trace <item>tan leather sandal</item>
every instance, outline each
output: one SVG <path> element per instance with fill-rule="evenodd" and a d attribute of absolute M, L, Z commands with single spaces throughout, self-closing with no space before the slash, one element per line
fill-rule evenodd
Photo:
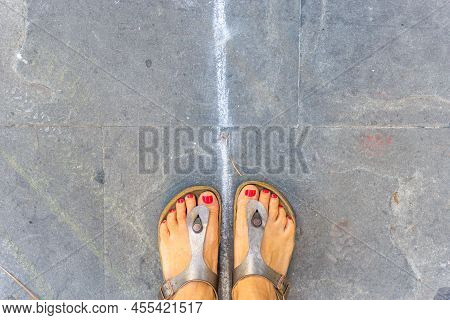
<path fill-rule="evenodd" d="M 218 285 L 218 274 L 209 269 L 204 260 L 203 254 L 204 242 L 209 219 L 209 209 L 204 205 L 198 205 L 187 213 L 186 221 L 188 229 L 191 251 L 191 260 L 189 265 L 186 269 L 176 276 L 169 279 L 164 279 L 164 282 L 160 289 L 160 299 L 168 300 L 172 298 L 180 288 L 191 282 L 202 282 L 208 284 L 213 288 L 217 300 L 218 297 L 217 291 Z M 158 244 L 161 241 L 159 232 L 162 221 L 165 220 L 170 210 L 175 208 L 176 202 L 179 198 L 183 197 L 190 193 L 195 195 L 197 199 L 201 193 L 208 191 L 212 192 L 217 197 L 219 205 L 219 236 L 220 234 L 221 216 L 222 208 L 221 199 L 219 194 L 214 188 L 207 186 L 193 186 L 185 189 L 170 200 L 160 216 L 158 227 Z"/>
<path fill-rule="evenodd" d="M 265 278 L 273 284 L 276 294 L 278 300 L 285 300 L 287 296 L 289 288 L 289 284 L 286 279 L 286 275 L 279 274 L 265 263 L 261 254 L 261 245 L 268 216 L 267 210 L 258 200 L 249 200 L 247 204 L 246 210 L 248 229 L 249 250 L 246 257 L 242 263 L 233 270 L 233 290 L 237 283 L 244 278 L 251 276 L 260 276 Z M 238 197 L 243 188 L 248 185 L 254 185 L 260 190 L 267 189 L 274 193 L 279 197 L 280 203 L 285 208 L 286 212 L 292 219 L 295 224 L 295 217 L 293 209 L 287 200 L 278 189 L 268 183 L 257 181 L 246 181 L 237 188 L 234 200 L 234 222 L 233 229 L 235 234 Z"/>

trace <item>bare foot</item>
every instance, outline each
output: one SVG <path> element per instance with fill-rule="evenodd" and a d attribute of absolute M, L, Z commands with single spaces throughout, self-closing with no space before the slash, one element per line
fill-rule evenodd
<path fill-rule="evenodd" d="M 246 205 L 249 199 L 259 200 L 268 211 L 268 218 L 265 229 L 261 247 L 261 254 L 263 259 L 267 265 L 280 274 L 285 275 L 287 271 L 294 247 L 295 225 L 294 221 L 288 216 L 284 208 L 280 206 L 278 196 L 266 189 L 262 190 L 260 195 L 257 187 L 253 185 L 248 185 L 243 188 L 238 197 L 236 221 L 234 239 L 234 267 L 236 268 L 246 258 L 248 250 L 248 230 L 246 212 Z M 259 276 L 252 276 L 243 279 L 238 282 L 232 293 L 233 299 L 276 299 L 275 290 L 271 282 L 264 278 Z"/>
<path fill-rule="evenodd" d="M 177 200 L 176 209 L 172 209 L 160 226 L 160 250 L 164 279 L 169 279 L 179 274 L 188 267 L 191 259 L 191 252 L 188 229 L 186 222 L 186 214 L 198 204 L 194 194 L 189 194 Z M 219 232 L 219 204 L 215 195 L 211 191 L 206 191 L 199 196 L 198 205 L 207 205 L 210 214 L 205 239 L 203 256 L 206 264 L 213 272 L 217 273 L 218 260 Z M 215 299 L 214 291 L 212 287 L 204 283 L 198 282 L 191 282 L 182 287 L 173 298 L 175 300 L 204 300 Z"/>

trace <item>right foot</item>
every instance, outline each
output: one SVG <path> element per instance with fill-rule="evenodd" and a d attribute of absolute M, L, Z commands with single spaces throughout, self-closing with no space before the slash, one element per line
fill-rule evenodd
<path fill-rule="evenodd" d="M 189 194 L 182 198 L 178 199 L 175 209 L 169 212 L 166 219 L 160 224 L 160 249 L 163 275 L 165 280 L 172 278 L 185 270 L 189 265 L 191 258 L 191 252 L 188 229 L 186 221 L 186 214 L 198 204 L 194 194 Z M 217 274 L 219 235 L 219 202 L 215 195 L 210 191 L 206 191 L 199 196 L 198 205 L 204 205 L 208 207 L 209 211 L 209 219 L 205 237 L 203 257 L 208 268 Z M 179 289 L 172 299 L 177 300 L 204 300 L 215 299 L 215 294 L 213 289 L 210 285 L 200 282 L 190 282 Z"/>
<path fill-rule="evenodd" d="M 294 246 L 295 224 L 280 204 L 278 196 L 264 188 L 260 193 L 256 186 L 252 185 L 247 185 L 241 191 L 238 197 L 237 206 L 237 212 L 234 239 L 234 268 L 240 265 L 246 257 L 248 252 L 248 230 L 246 212 L 246 206 L 249 199 L 259 200 L 268 212 L 268 219 L 266 224 L 261 246 L 261 255 L 265 263 L 279 274 L 286 275 L 287 270 L 290 262 Z M 260 276 L 249 276 L 239 281 L 236 285 L 232 293 L 233 299 L 247 300 L 262 299 L 270 300 L 276 298 L 275 288 L 271 282 Z"/>

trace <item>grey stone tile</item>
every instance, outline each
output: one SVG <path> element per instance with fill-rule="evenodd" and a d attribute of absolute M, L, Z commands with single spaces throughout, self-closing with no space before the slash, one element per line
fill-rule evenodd
<path fill-rule="evenodd" d="M 233 125 L 264 125 L 269 119 L 275 118 L 272 123 L 297 124 L 297 108 L 292 108 L 285 114 L 279 116 L 282 111 L 293 106 L 297 106 L 298 98 L 298 64 L 299 60 L 298 39 L 300 20 L 300 1 L 242 1 L 227 3 L 227 26 L 229 30 L 229 39 L 227 43 L 227 81 L 229 88 L 230 115 L 233 120 Z"/>
<path fill-rule="evenodd" d="M 168 123 L 171 119 L 178 123 L 208 123 L 218 118 L 215 112 L 215 78 L 212 24 L 212 6 L 208 1 L 186 3 L 172 2 L 130 3 L 99 1 L 92 3 L 59 2 L 51 5 L 42 1 L 29 1 L 25 11 L 26 17 L 31 23 L 22 26 L 20 42 L 17 52 L 21 52 L 22 60 L 12 62 L 20 80 L 40 89 L 48 98 L 45 103 L 33 106 L 32 114 L 44 121 L 73 124 L 102 124 L 125 125 Z M 9 123 L 14 120 L 37 122 L 34 118 L 21 118 L 3 119 Z"/>
<path fill-rule="evenodd" d="M 204 176 L 193 173 L 185 174 L 177 174 L 172 167 L 167 174 L 163 174 L 162 163 L 159 171 L 151 174 L 139 171 L 139 128 L 109 128 L 105 133 L 105 218 L 106 286 L 106 296 L 111 299 L 118 298 L 157 298 L 158 292 L 162 279 L 158 247 L 157 227 L 161 211 L 172 197 L 186 187 L 193 185 L 208 184 L 220 189 L 220 181 L 214 176 Z M 170 156 L 174 158 L 180 155 L 172 152 Z"/>
<path fill-rule="evenodd" d="M 244 156 L 249 167 L 255 167 L 255 149 L 247 154 L 240 154 L 239 138 L 232 141 L 233 157 L 244 176 L 234 180 L 261 179 L 272 183 L 288 196 L 299 216 L 298 244 L 291 267 L 294 289 L 291 298 L 428 298 L 433 298 L 440 287 L 445 287 L 449 280 L 448 266 L 450 234 L 448 216 L 449 180 L 448 141 L 449 129 L 379 129 L 371 127 L 362 128 L 332 128 L 310 127 L 301 147 L 306 169 L 297 161 L 295 174 L 290 174 L 288 163 L 281 174 L 269 172 L 265 160 L 283 155 L 287 161 L 289 150 L 287 143 L 281 143 L 269 154 L 264 145 L 256 146 L 262 154 L 261 169 L 250 175 L 246 174 L 241 163 Z M 305 128 L 297 128 L 298 132 L 304 132 Z"/>
<path fill-rule="evenodd" d="M 150 207 L 159 197 L 158 192 L 167 178 L 139 174 L 138 133 L 138 128 L 111 128 L 105 131 L 105 241 L 106 263 L 109 267 L 106 271 L 106 298 L 137 298 L 141 297 L 156 298 L 156 289 L 159 283 L 160 273 L 159 258 L 157 245 L 156 228 L 158 216 L 158 208 Z"/>
<path fill-rule="evenodd" d="M 289 177 L 286 182 L 280 177 L 265 175 L 285 188 L 304 217 L 303 235 L 300 239 L 300 248 L 294 257 L 300 257 L 298 269 L 314 274 L 316 270 L 306 270 L 302 258 L 310 249 L 301 245 L 302 241 L 321 248 L 323 242 L 334 245 L 324 250 L 327 262 L 311 261 L 315 266 L 327 264 L 331 270 L 347 259 L 353 265 L 370 261 L 373 266 L 376 254 L 381 261 L 373 269 L 360 266 L 374 282 L 380 276 L 376 273 L 397 268 L 401 274 L 383 284 L 380 278 L 379 286 L 355 283 L 357 287 L 366 286 L 359 298 L 432 298 L 440 287 L 445 287 L 449 280 L 448 266 L 450 234 L 448 216 L 449 180 L 448 141 L 449 129 L 403 129 L 345 128 L 335 129 L 311 128 L 303 149 L 309 172 Z M 307 291 L 299 297 L 339 297 L 325 291 L 316 296 L 319 291 Z M 414 280 L 406 286 L 400 282 L 406 281 L 405 275 Z M 304 228 L 320 229 L 310 232 Z M 327 275 L 335 281 L 339 277 Z M 324 228 L 315 223 L 329 225 Z M 304 280 L 299 272 L 300 284 Z M 313 290 L 319 290 L 317 282 Z M 315 280 L 321 277 L 315 273 Z M 340 270 L 342 276 L 346 273 Z"/>
<path fill-rule="evenodd" d="M 103 298 L 103 186 L 94 180 L 94 176 L 102 167 L 101 131 L 97 129 L 29 128 L 18 128 L 8 129 L 2 128 L 0 136 L 1 141 L 0 162 L 2 177 L 0 184 L 0 213 L 2 224 L 0 230 L 2 266 L 22 281 L 41 298 L 58 298 L 63 299 L 86 298 Z M 3 298 L 23 293 L 10 281 L 2 283 L 1 293 Z"/>
<path fill-rule="evenodd" d="M 448 110 L 449 93 L 448 86 L 449 71 L 448 50 L 449 46 L 448 31 L 450 7 L 446 1 L 419 1 L 412 5 L 407 1 L 356 1 L 340 2 L 305 2 L 302 8 L 301 51 L 300 79 L 301 95 L 300 122 L 320 125 L 369 125 L 387 125 L 448 126 L 450 118 Z"/>
<path fill-rule="evenodd" d="M 339 225 L 330 224 L 328 220 L 323 218 L 314 211 L 301 210 L 300 225 L 302 232 L 298 238 L 298 242 L 292 262 L 289 276 L 292 284 L 290 299 L 413 299 L 412 291 L 416 286 L 416 280 L 405 272 L 385 259 L 349 234 Z M 402 267 L 407 267 L 405 263 Z"/>

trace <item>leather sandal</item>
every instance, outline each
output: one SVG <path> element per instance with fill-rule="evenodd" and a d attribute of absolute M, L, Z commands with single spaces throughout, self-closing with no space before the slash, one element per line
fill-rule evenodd
<path fill-rule="evenodd" d="M 186 220 L 187 225 L 191 250 L 191 260 L 187 268 L 179 274 L 169 279 L 165 279 L 160 289 L 159 297 L 164 300 L 168 300 L 172 299 L 178 290 L 190 282 L 202 282 L 211 286 L 214 291 L 216 299 L 218 298 L 217 290 L 218 286 L 218 275 L 210 269 L 205 263 L 203 255 L 204 243 L 209 217 L 209 210 L 207 206 L 203 205 L 198 205 L 187 213 Z M 158 244 L 161 241 L 159 232 L 162 221 L 165 220 L 170 210 L 175 208 L 176 202 L 179 198 L 183 197 L 190 193 L 195 195 L 197 199 L 202 192 L 209 191 L 213 193 L 217 197 L 219 205 L 219 234 L 220 232 L 222 205 L 220 195 L 214 188 L 207 186 L 193 186 L 185 189 L 170 200 L 160 216 L 158 227 Z"/>
<path fill-rule="evenodd" d="M 233 270 L 233 291 L 238 282 L 243 279 L 250 276 L 260 276 L 265 278 L 271 282 L 274 286 L 276 295 L 278 300 L 285 300 L 287 296 L 289 288 L 289 284 L 287 281 L 286 276 L 278 273 L 267 265 L 264 261 L 261 254 L 261 245 L 268 216 L 267 211 L 261 202 L 252 199 L 248 201 L 246 208 L 246 212 L 248 228 L 249 249 L 246 257 L 242 263 Z M 248 185 L 254 185 L 260 190 L 267 189 L 276 194 L 287 213 L 295 224 L 295 218 L 293 210 L 286 198 L 282 195 L 280 191 L 270 184 L 258 181 L 247 181 L 240 185 L 237 189 L 234 200 L 234 221 L 233 230 L 235 231 L 237 212 L 237 207 L 238 197 L 243 188 Z"/>

